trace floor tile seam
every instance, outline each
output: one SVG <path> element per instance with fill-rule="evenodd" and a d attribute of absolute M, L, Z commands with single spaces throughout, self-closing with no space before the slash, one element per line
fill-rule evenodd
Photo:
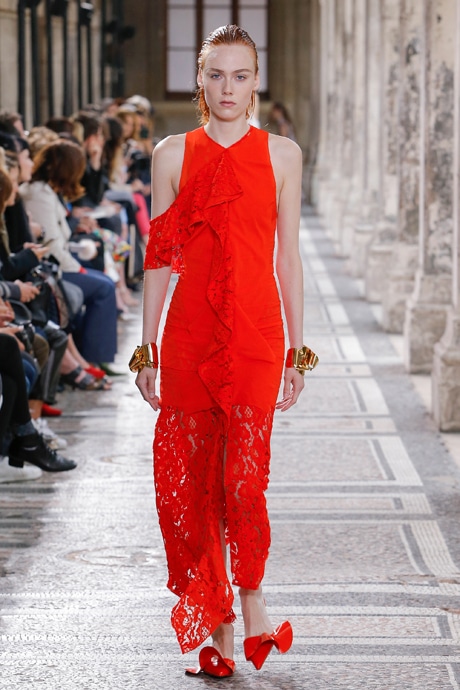
<path fill-rule="evenodd" d="M 391 415 L 384 413 L 376 413 L 365 411 L 351 411 L 342 413 L 330 413 L 324 414 L 318 413 L 314 413 L 306 419 L 304 423 L 308 424 L 310 420 L 338 420 L 342 419 L 345 424 L 350 419 L 364 421 L 368 419 L 383 420 L 390 422 L 394 421 Z M 304 430 L 299 430 L 297 425 L 295 429 L 290 429 L 285 426 L 281 426 L 280 422 L 275 421 L 273 433 L 288 435 L 302 435 L 306 432 L 314 431 L 310 427 L 306 426 Z M 348 432 L 340 428 L 337 433 L 345 435 L 352 434 L 360 434 L 365 435 L 366 429 L 359 429 Z M 94 437 L 101 439 L 101 434 L 94 430 L 85 431 L 85 438 Z M 400 436 L 396 427 L 392 430 L 382 430 L 381 434 L 386 436 L 390 433 L 394 436 Z M 110 453 L 110 457 L 129 457 L 129 453 Z M 379 435 L 379 429 L 368 429 L 376 435 Z M 316 430 L 325 434 L 325 430 L 319 428 Z M 334 429 L 327 429 L 328 433 L 334 433 Z M 138 459 L 144 462 L 145 454 Z M 291 424 L 294 420 L 290 418 L 288 423 Z M 296 420 L 302 419 L 297 415 Z"/>
<path fill-rule="evenodd" d="M 296 629 L 295 640 L 296 647 L 309 646 L 318 646 L 357 647 L 403 647 L 417 647 L 421 648 L 426 647 L 458 647 L 460 653 L 460 640 L 444 638 L 424 637 L 416 638 L 398 637 L 400 636 L 388 637 L 374 637 L 368 636 L 355 637 L 351 635 L 336 637 L 332 636 L 328 637 L 313 637 L 305 636 Z"/>
<path fill-rule="evenodd" d="M 322 599 L 329 598 L 326 605 L 331 609 L 327 612 L 316 613 L 308 612 L 309 619 L 316 615 L 334 617 L 341 615 L 370 618 L 375 615 L 370 609 L 385 600 L 385 605 L 389 610 L 384 615 L 390 617 L 398 616 L 400 607 L 414 608 L 424 602 L 430 604 L 433 617 L 442 616 L 449 620 L 449 626 L 458 629 L 457 614 L 451 614 L 449 610 L 451 598 L 460 596 L 458 590 L 452 593 L 433 586 L 426 588 L 408 585 L 404 589 L 396 590 L 379 588 L 364 590 L 353 586 L 336 588 L 330 587 L 314 587 L 291 590 L 265 587 L 264 591 L 270 596 L 269 608 L 272 613 L 275 608 L 280 608 L 283 612 L 290 611 L 295 604 L 285 602 L 286 597 L 297 598 L 308 594 L 316 601 L 309 606 L 319 606 Z M 76 611 L 89 614 L 97 610 L 105 616 L 119 616 L 120 612 L 139 609 L 140 616 L 144 606 L 151 608 L 158 605 L 162 592 L 151 589 L 156 596 L 129 598 L 127 591 L 123 601 L 99 597 L 90 598 L 88 602 L 82 603 L 73 597 L 62 597 L 55 599 L 45 591 L 36 593 L 27 599 L 15 598 L 8 599 L 4 598 L 0 604 L 0 612 L 8 618 L 25 615 L 30 616 L 46 616 L 49 610 L 53 610 L 56 617 L 64 617 L 69 612 Z M 165 611 L 153 611 L 150 615 L 166 620 Z M 176 600 L 165 599 L 164 606 L 172 606 Z M 351 603 L 354 599 L 358 600 L 356 604 Z M 345 606 L 346 614 L 341 613 Z M 394 614 L 388 612 L 397 609 Z"/>
<path fill-rule="evenodd" d="M 416 527 L 429 521 L 433 526 L 437 526 L 437 516 L 430 517 L 427 513 L 410 513 L 398 510 L 390 511 L 356 511 L 351 510 L 335 511 L 295 509 L 283 509 L 269 508 L 270 516 L 278 516 L 269 521 L 274 524 L 325 525 L 367 525 L 371 526 L 380 525 L 405 526 Z M 47 526 L 53 525 L 80 524 L 81 519 L 77 516 L 73 518 L 64 519 L 56 518 L 43 518 L 40 523 Z M 14 537 L 8 542 L 1 542 L 0 547 L 5 549 L 7 545 L 14 547 L 18 544 L 24 546 L 28 545 L 19 539 L 18 534 L 18 542 L 14 541 Z M 452 561 L 445 561 L 445 567 L 442 572 L 460 572 L 454 565 Z M 109 523 L 115 526 L 110 520 L 110 514 L 104 519 L 95 521 L 96 526 Z M 151 531 L 146 528 L 143 533 L 148 536 Z M 78 550 L 78 542 L 73 542 L 75 549 Z M 11 529 L 11 525 L 7 523 L 3 526 Z M 152 522 L 152 527 L 157 527 L 157 522 Z M 289 516 L 284 519 L 279 519 L 281 515 Z M 120 540 L 119 548 L 123 548 L 122 540 Z M 302 518 L 303 514 L 308 517 Z"/>
<path fill-rule="evenodd" d="M 443 572 L 459 572 L 459 569 L 452 559 L 446 542 L 443 534 L 440 528 L 438 519 L 431 521 L 411 521 L 411 528 L 421 553 L 424 562 L 430 571 L 436 574 Z"/>
<path fill-rule="evenodd" d="M 356 381 L 371 378 L 373 378 L 371 374 L 350 374 L 346 373 L 330 374 L 324 372 L 324 369 L 323 371 L 315 373 L 315 377 L 321 381 L 328 380 L 339 382 L 352 380 Z"/>
<path fill-rule="evenodd" d="M 297 484 L 273 480 L 270 482 L 269 487 L 266 493 L 267 497 L 275 497 L 281 494 L 282 489 L 291 487 L 299 491 L 298 498 L 319 498 L 324 497 L 341 498 L 345 499 L 350 497 L 358 499 L 361 497 L 370 499 L 374 498 L 379 499 L 385 499 L 385 498 L 410 500 L 412 498 L 424 505 L 430 505 L 423 488 L 419 486 L 402 486 L 398 492 L 396 485 L 389 485 L 376 487 L 373 491 L 369 491 L 369 485 L 363 485 L 361 491 L 357 491 L 358 487 L 355 485 L 348 487 L 338 483 L 332 487 L 328 484 L 318 485 L 313 485 L 302 483 Z M 294 491 L 287 491 L 285 497 L 296 496 Z M 336 487 L 340 487 L 340 491 L 330 491 Z"/>
<path fill-rule="evenodd" d="M 281 494 L 273 491 L 267 491 L 266 496 L 273 508 L 280 511 L 319 513 L 325 512 L 354 513 L 358 512 L 399 514 L 401 513 L 434 515 L 429 503 L 423 500 L 425 493 L 419 496 L 422 500 L 410 502 L 410 505 L 392 505 L 375 507 L 371 506 L 379 501 L 409 500 L 410 494 L 393 495 L 381 493 L 353 495 L 344 492 L 331 495 L 310 492 Z M 55 519 L 59 520 L 66 516 L 72 520 L 81 519 L 82 512 L 105 521 L 109 518 L 120 516 L 122 522 L 129 518 L 133 520 L 129 510 L 117 510 L 110 506 L 99 507 L 74 504 L 69 515 L 69 509 L 59 508 L 49 508 L 45 505 L 23 511 L 21 517 L 9 516 L 7 509 L 0 510 L 0 530 L 5 527 L 21 529 L 24 525 L 28 526 L 30 535 L 30 519 L 39 517 L 41 521 L 51 522 Z M 296 507 L 283 505 L 285 501 L 300 501 L 316 502 L 323 501 L 326 505 L 319 506 L 311 505 L 305 505 Z M 342 506 L 333 507 L 326 504 L 334 501 L 344 501 Z M 150 512 L 150 504 L 146 501 L 143 511 L 147 517 Z M 359 506 L 365 501 L 370 502 L 369 506 Z M 157 520 L 153 519 L 148 521 L 156 526 Z M 358 505 L 346 505 L 354 500 Z M 274 506 L 275 501 L 280 501 L 282 505 Z"/>
<path fill-rule="evenodd" d="M 270 488 L 283 487 L 292 487 L 303 488 L 308 491 L 312 489 L 319 489 L 322 487 L 327 490 L 333 487 L 339 487 L 343 489 L 343 495 L 347 496 L 347 490 L 361 488 L 372 491 L 377 494 L 381 490 L 384 497 L 386 489 L 390 490 L 394 490 L 400 487 L 405 490 L 410 490 L 415 493 L 419 492 L 423 492 L 421 495 L 427 495 L 423 491 L 423 486 L 418 482 L 398 481 L 393 479 L 345 480 L 310 480 L 288 481 L 282 481 L 272 478 L 270 481 Z M 131 484 L 138 482 L 144 483 L 144 477 L 127 479 L 126 477 L 125 484 Z M 77 496 L 79 493 L 68 492 L 73 496 Z M 60 493 L 61 498 L 65 497 L 67 493 Z M 102 483 L 106 485 L 110 482 L 105 480 Z M 99 484 L 95 482 L 93 484 L 96 488 Z M 119 483 L 115 481 L 112 483 L 116 486 Z M 75 482 L 75 487 L 78 483 L 79 482 Z M 39 505 L 39 509 L 43 508 Z"/>
<path fill-rule="evenodd" d="M 447 647 L 459 647 L 459 640 L 433 638 L 427 637 L 414 638 L 398 637 L 375 637 L 367 636 L 355 637 L 351 635 L 343 636 L 329 636 L 319 637 L 304 635 L 296 630 L 295 635 L 295 649 L 307 646 L 326 647 L 331 646 L 361 648 L 376 647 Z M 69 634 L 49 633 L 16 633 L 0 635 L 0 642 L 4 643 L 21 642 L 44 642 L 65 644 L 67 642 L 75 642 L 79 644 L 85 644 L 96 643 L 96 646 L 105 642 L 114 643 L 121 642 L 125 648 L 131 645 L 142 646 L 145 642 L 145 637 L 138 633 L 137 635 L 128 633 L 116 635 L 102 635 L 98 632 L 89 631 L 84 633 Z M 155 644 L 174 647 L 175 644 L 170 635 L 166 636 L 155 636 Z M 235 642 L 241 642 L 244 638 L 244 634 L 235 634 Z"/>
<path fill-rule="evenodd" d="M 382 492 L 381 496 L 375 492 L 341 492 L 337 491 L 311 492 L 307 494 L 304 492 L 297 493 L 293 492 L 282 493 L 273 491 L 273 487 L 271 484 L 266 493 L 267 497 L 286 498 L 304 498 L 308 495 L 308 498 L 318 498 L 343 499 L 344 497 L 350 499 L 380 499 L 384 498 L 399 499 L 403 499 L 415 497 L 422 499 L 426 499 L 426 495 L 420 488 L 417 493 L 412 492 L 400 491 Z M 426 501 L 427 506 L 430 504 Z"/>
<path fill-rule="evenodd" d="M 392 420 L 392 418 L 390 414 L 386 412 L 374 412 L 365 410 L 363 411 L 331 412 L 322 412 L 308 411 L 308 419 L 342 419 L 346 422 L 350 419 L 364 420 L 367 419 Z M 289 419 L 289 423 L 291 424 L 297 420 L 302 419 L 302 413 L 292 414 Z M 279 422 L 275 419 L 275 428 Z M 396 428 L 394 432 L 396 436 L 398 434 Z M 275 431 L 280 431 L 277 427 Z"/>
<path fill-rule="evenodd" d="M 329 430 L 319 429 L 315 431 L 311 429 L 299 430 L 297 426 L 295 430 L 290 430 L 283 428 L 282 429 L 274 427 L 272 437 L 281 436 L 288 436 L 294 439 L 303 438 L 315 432 L 315 437 L 324 437 L 326 440 L 330 437 L 347 439 L 348 438 L 359 439 L 361 438 L 367 440 L 371 437 L 375 440 L 379 440 L 380 437 L 388 437 L 397 438 L 401 440 L 401 436 L 397 429 L 385 431 L 381 431 L 378 429 L 361 430 L 347 432 L 341 429 L 336 432 Z M 346 417 L 343 417 L 344 421 L 346 421 Z"/>
<path fill-rule="evenodd" d="M 378 491 L 382 491 L 382 496 L 388 495 L 388 491 L 393 491 L 399 496 L 402 491 L 409 495 L 426 496 L 423 485 L 415 484 L 399 483 L 395 480 L 380 479 L 358 480 L 309 480 L 287 481 L 278 480 L 272 477 L 269 484 L 268 493 L 277 487 L 292 487 L 303 488 L 307 490 L 323 488 L 327 491 L 334 487 L 340 487 L 345 491 L 333 492 L 339 495 L 350 495 L 346 488 L 355 489 L 361 487 L 369 491 L 369 495 L 378 495 Z M 75 491 L 75 487 L 82 486 L 82 494 L 87 483 L 97 488 L 100 484 L 107 486 L 108 483 L 114 485 L 139 482 L 143 485 L 145 481 L 151 479 L 150 475 L 131 475 L 124 477 L 105 477 L 83 478 L 79 480 L 67 480 L 65 485 L 59 486 L 59 496 L 63 498 L 68 493 L 77 498 L 80 492 Z M 144 497 L 147 504 L 152 498 L 147 492 Z M 362 496 L 363 492 L 357 492 L 356 496 Z M 136 497 L 140 499 L 139 495 L 136 490 Z M 35 506 L 29 507 L 32 511 Z M 58 507 L 51 510 L 60 510 Z M 41 504 L 36 508 L 41 509 Z M 402 488 L 398 491 L 398 487 Z"/>
<path fill-rule="evenodd" d="M 310 520 L 290 519 L 283 520 L 275 519 L 270 521 L 276 524 L 297 524 L 324 525 L 328 524 L 359 525 L 367 525 L 375 527 L 381 519 L 380 515 L 374 519 L 364 516 L 358 516 L 352 519 L 346 519 L 342 516 L 338 516 L 336 519 L 332 518 L 325 518 L 321 516 Z M 399 515 L 390 514 L 387 520 L 381 523 L 382 527 L 387 525 L 398 526 L 407 526 L 411 527 L 423 523 L 429 522 L 433 525 L 437 525 L 437 519 L 435 515 L 431 519 L 425 515 L 421 516 L 415 520 L 409 518 L 403 518 Z M 460 569 L 448 567 L 446 572 L 453 573 L 459 573 Z"/>
<path fill-rule="evenodd" d="M 388 520 L 403 520 L 411 522 L 417 520 L 436 519 L 431 510 L 419 508 L 421 509 L 390 508 L 386 509 L 356 508 L 294 508 L 274 507 L 273 502 L 269 502 L 269 511 L 270 515 L 289 515 L 293 516 L 302 515 L 315 516 L 320 520 L 324 516 L 328 516 L 327 521 L 331 522 L 332 518 L 337 515 L 337 522 L 344 516 L 349 516 L 355 523 L 358 518 L 376 521 L 384 517 Z"/>
<path fill-rule="evenodd" d="M 283 615 L 287 610 L 292 618 L 301 617 L 330 616 L 334 618 L 342 617 L 367 618 L 373 617 L 384 618 L 437 618 L 441 616 L 447 616 L 448 612 L 438 607 L 409 606 L 398 604 L 392 606 L 369 604 L 346 604 L 328 605 L 308 604 L 269 605 L 270 614 L 274 616 Z M 149 606 L 147 610 L 140 608 L 127 608 L 122 602 L 105 606 L 100 605 L 83 607 L 76 604 L 72 605 L 67 604 L 65 609 L 45 608 L 36 608 L 29 606 L 17 606 L 13 609 L 5 608 L 6 618 L 15 618 L 26 613 L 27 616 L 41 618 L 49 615 L 51 620 L 65 618 L 71 614 L 78 613 L 90 615 L 97 614 L 103 614 L 105 618 L 118 617 L 122 614 L 122 618 L 157 618 L 164 621 L 169 621 L 169 612 L 165 607 L 171 603 L 169 599 L 163 606 Z M 427 599 L 432 593 L 426 592 Z"/>
<path fill-rule="evenodd" d="M 350 509 L 316 509 L 300 508 L 294 509 L 268 507 L 270 516 L 279 516 L 284 515 L 296 517 L 301 516 L 306 516 L 304 520 L 299 517 L 299 522 L 310 523 L 316 523 L 324 517 L 324 522 L 330 523 L 341 522 L 343 516 L 348 516 L 353 523 L 358 523 L 365 518 L 374 524 L 384 519 L 385 523 L 398 521 L 402 519 L 412 522 L 420 520 L 426 520 L 431 511 L 422 510 L 416 511 L 397 508 L 387 510 L 383 509 L 368 510 Z M 97 511 L 89 511 L 82 508 L 74 516 L 60 517 L 41 517 L 39 523 L 43 525 L 76 525 L 81 524 L 81 515 L 85 515 L 92 520 L 93 526 L 114 526 L 113 518 L 120 518 L 116 513 L 100 516 Z M 28 523 L 25 519 L 21 522 L 10 523 L 0 519 L 0 548 L 4 548 L 1 535 L 12 530 L 18 530 L 17 537 L 30 535 L 30 527 L 28 530 Z M 133 524 L 128 515 L 124 519 L 117 519 L 117 524 L 120 528 Z"/>
<path fill-rule="evenodd" d="M 419 482 L 403 481 L 383 479 L 381 480 L 373 479 L 367 480 L 310 480 L 306 481 L 300 480 L 297 482 L 278 482 L 272 479 L 269 484 L 298 487 L 300 486 L 311 487 L 326 487 L 339 486 L 345 489 L 348 487 L 361 487 L 370 488 L 374 487 L 376 491 L 382 490 L 386 487 L 394 489 L 395 487 L 412 488 L 419 491 L 424 486 Z"/>
<path fill-rule="evenodd" d="M 418 654 L 411 655 L 389 654 L 368 654 L 364 653 L 344 654 L 340 651 L 336 654 L 310 654 L 297 650 L 294 645 L 286 656 L 280 655 L 270 659 L 270 667 L 273 669 L 292 666 L 296 662 L 321 664 L 326 663 L 343 663 L 348 667 L 352 664 L 381 664 L 382 666 L 399 664 L 403 666 L 424 664 L 429 665 L 437 664 L 443 667 L 460 663 L 460 655 Z M 125 662 L 130 666 L 135 659 L 145 660 L 151 662 L 168 662 L 177 666 L 179 662 L 177 652 L 165 653 L 158 653 L 151 649 L 144 650 L 138 649 L 133 649 L 123 652 L 119 650 L 105 650 L 102 658 L 100 650 L 47 650 L 41 650 L 42 669 L 45 662 L 58 659 L 70 661 L 86 660 L 100 664 L 103 658 L 110 659 L 114 656 L 120 663 Z M 0 660 L 5 669 L 23 660 L 27 661 L 37 658 L 33 650 L 22 649 L 0 652 Z M 182 661 L 195 657 L 196 653 L 183 656 Z M 242 659 L 242 652 L 234 658 Z"/>
<path fill-rule="evenodd" d="M 312 428 L 306 428 L 303 430 L 290 431 L 277 429 L 273 429 L 272 438 L 291 438 L 294 440 L 309 438 L 317 440 L 321 439 L 326 441 L 330 439 L 357 440 L 379 440 L 379 437 L 399 437 L 397 430 L 390 429 L 388 430 L 374 429 L 362 429 L 346 431 L 342 429 L 335 431 L 320 427 L 316 429 Z"/>
<path fill-rule="evenodd" d="M 333 582 L 317 582 L 309 584 L 277 584 L 267 583 L 263 586 L 265 592 L 272 594 L 336 593 L 341 594 L 346 593 L 367 594 L 386 594 L 403 595 L 408 594 L 447 597 L 460 595 L 460 583 L 447 585 L 442 582 L 422 584 L 375 583 Z M 163 584 L 159 585 L 152 584 L 148 591 L 142 590 L 134 592 L 127 590 L 117 595 L 112 590 L 74 589 L 70 592 L 56 589 L 51 592 L 40 590 L 25 592 L 1 592 L 0 600 L 22 600 L 26 599 L 39 600 L 59 601 L 100 599 L 121 604 L 130 601 L 155 601 L 161 598 L 174 601 L 173 596 L 166 591 Z"/>

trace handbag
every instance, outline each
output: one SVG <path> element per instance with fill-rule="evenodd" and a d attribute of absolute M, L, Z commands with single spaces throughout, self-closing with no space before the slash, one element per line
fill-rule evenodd
<path fill-rule="evenodd" d="M 57 280 L 57 288 L 60 290 L 67 309 L 67 318 L 70 323 L 81 311 L 84 304 L 84 294 L 81 288 L 73 283 L 61 278 Z"/>
<path fill-rule="evenodd" d="M 71 322 L 79 313 L 83 307 L 84 299 L 83 291 L 76 285 L 65 280 L 60 277 L 59 265 L 49 261 L 42 261 L 34 270 L 34 275 L 39 277 L 43 283 L 48 287 L 54 300 L 59 324 L 61 328 L 67 328 Z"/>
<path fill-rule="evenodd" d="M 34 352 L 33 343 L 35 335 L 35 329 L 32 320 L 32 315 L 29 309 L 22 302 L 15 300 L 8 300 L 14 312 L 14 316 L 13 325 L 21 327 L 21 330 L 15 334 L 17 338 L 24 346 L 26 352 L 34 357 Z"/>
<path fill-rule="evenodd" d="M 39 294 L 30 301 L 27 306 L 31 314 L 31 319 L 34 325 L 38 326 L 43 328 L 50 319 L 50 312 L 52 312 L 52 305 L 53 295 L 50 285 L 33 269 L 31 272 L 31 280 L 40 290 Z"/>

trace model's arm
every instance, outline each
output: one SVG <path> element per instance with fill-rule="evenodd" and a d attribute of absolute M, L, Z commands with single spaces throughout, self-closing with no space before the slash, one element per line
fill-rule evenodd
<path fill-rule="evenodd" d="M 289 139 L 271 136 L 270 149 L 278 190 L 278 211 L 277 232 L 278 244 L 276 264 L 276 270 L 280 286 L 289 340 L 289 347 L 301 348 L 303 344 L 303 272 L 299 249 L 299 235 L 302 171 L 302 156 L 300 148 Z M 295 368 L 285 368 L 284 379 L 283 398 L 276 406 L 284 412 L 296 402 L 304 386 L 304 377 Z"/>
<path fill-rule="evenodd" d="M 177 196 L 183 155 L 184 141 L 182 135 L 169 137 L 158 144 L 152 155 L 152 218 L 157 217 L 167 210 Z M 156 269 L 146 270 L 144 274 L 142 344 L 157 342 L 158 338 L 159 325 L 164 306 L 171 273 L 171 266 Z M 159 409 L 159 399 L 156 389 L 157 370 L 146 367 L 137 374 L 136 383 L 143 397 L 155 411 Z"/>

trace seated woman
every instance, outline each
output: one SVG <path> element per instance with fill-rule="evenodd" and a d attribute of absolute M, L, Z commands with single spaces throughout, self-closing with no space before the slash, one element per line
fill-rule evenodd
<path fill-rule="evenodd" d="M 35 160 L 35 167 L 31 182 L 20 185 L 20 193 L 26 208 L 35 222 L 42 226 L 48 255 L 54 257 L 61 267 L 63 279 L 80 287 L 83 292 L 85 309 L 84 313 L 75 326 L 74 336 L 77 346 L 85 360 L 93 364 L 114 362 L 117 345 L 117 313 L 115 295 L 115 285 L 111 279 L 99 271 L 92 269 L 85 269 L 72 254 L 69 249 L 70 228 L 67 222 L 66 202 L 71 201 L 82 195 L 84 190 L 79 183 L 85 168 L 85 156 L 81 148 L 75 143 L 65 140 L 58 140 L 47 145 L 39 151 Z M 75 373 L 76 381 L 82 372 Z"/>
<path fill-rule="evenodd" d="M 5 223 L 5 212 L 15 205 L 17 193 L 19 168 L 17 154 L 8 152 L 4 158 L 5 168 L 0 168 L 0 296 L 4 295 L 13 301 L 23 317 L 32 319 L 32 312 L 19 303 L 29 302 L 29 306 L 34 305 L 40 298 L 40 289 L 27 280 L 30 275 L 30 270 L 35 269 L 47 250 L 38 244 L 27 242 L 14 254 L 10 252 L 11 237 L 10 230 L 15 227 L 16 218 L 10 219 L 10 226 Z M 35 418 L 40 418 L 43 402 L 43 395 L 45 391 L 58 376 L 60 364 L 66 348 L 67 335 L 57 329 L 48 329 L 45 315 L 39 333 L 34 331 L 32 346 L 33 356 L 39 363 L 41 376 L 34 390 L 36 396 L 29 398 L 29 406 L 33 408 L 32 401 L 35 400 Z M 26 215 L 23 222 L 27 225 L 28 221 Z M 40 385 L 46 382 L 46 386 Z"/>
<path fill-rule="evenodd" d="M 0 198 L 0 258 L 3 268 L 2 273 L 5 280 L 13 281 L 23 276 L 38 265 L 46 252 L 45 248 L 36 243 L 26 242 L 20 250 L 13 254 L 10 248 L 10 237 L 6 223 L 4 213 L 7 207 L 14 205 L 18 189 L 19 171 L 19 165 L 17 153 L 11 150 L 0 149 L 2 156 L 0 162 L 0 167 L 2 175 Z"/>
<path fill-rule="evenodd" d="M 0 305 L 0 376 L 2 380 L 2 402 L 0 406 L 0 457 L 8 455 L 10 467 L 22 468 L 25 461 L 45 471 L 54 472 L 70 470 L 76 467 L 75 463 L 59 455 L 46 444 L 41 434 L 37 432 L 32 422 L 29 407 L 28 391 L 36 382 L 37 372 L 28 368 L 28 360 L 23 358 L 21 351 L 23 347 L 16 336 L 20 331 L 20 327 L 9 325 L 11 314 L 7 305 Z M 27 475 L 23 476 L 6 471 L 0 462 L 0 481 L 33 477 Z"/>
<path fill-rule="evenodd" d="M 76 463 L 61 456 L 49 447 L 35 428 L 31 420 L 28 403 L 26 380 L 18 341 L 14 336 L 8 333 L 3 333 L 0 327 L 0 375 L 2 379 L 2 385 L 3 403 L 0 409 L 0 442 L 5 449 L 0 452 L 8 455 L 10 466 L 22 468 L 26 462 L 49 472 L 57 472 L 70 470 L 76 468 Z M 8 441 L 11 436 L 12 440 Z"/>
<path fill-rule="evenodd" d="M 31 269 L 36 270 L 48 250 L 46 246 L 28 240 L 33 237 L 30 220 L 22 205 L 22 200 L 18 196 L 18 172 L 20 181 L 30 181 L 32 172 L 29 158 L 21 168 L 21 155 L 8 150 L 3 158 L 4 168 L 0 166 L 0 279 L 1 283 L 0 296 L 5 298 L 23 302 L 30 302 L 32 320 L 35 314 L 36 300 L 40 292 L 39 288 L 28 280 Z M 39 332 L 50 344 L 50 356 L 41 376 L 43 397 L 39 397 L 41 401 L 40 410 L 54 399 L 58 382 L 59 370 L 62 363 L 63 374 L 69 377 L 71 383 L 82 390 L 97 390 L 110 388 L 108 381 L 99 381 L 89 372 L 84 373 L 78 367 L 80 363 L 75 357 L 73 352 L 66 352 L 67 336 L 57 327 L 57 323 L 46 323 L 46 318 L 40 325 Z M 14 253 L 9 251 L 15 237 L 18 245 Z M 18 233 L 18 218 L 22 221 L 21 235 L 19 240 Z M 10 215 L 8 211 L 14 207 L 22 212 Z M 29 154 L 29 150 L 23 147 L 22 155 Z M 104 377 L 105 372 L 101 371 L 99 378 Z M 42 413 L 36 410 L 36 418 Z M 10 282 L 3 281 L 7 276 Z M 39 309 L 43 312 L 43 303 Z"/>

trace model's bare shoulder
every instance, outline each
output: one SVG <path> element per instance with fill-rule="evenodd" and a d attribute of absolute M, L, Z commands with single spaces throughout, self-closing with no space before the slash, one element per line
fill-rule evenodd
<path fill-rule="evenodd" d="M 180 178 L 185 147 L 185 134 L 169 136 L 158 143 L 153 152 L 152 157 L 152 194 L 158 194 L 165 202 L 159 205 L 162 212 L 165 208 L 164 203 L 172 203 L 172 201 L 178 193 Z"/>
<path fill-rule="evenodd" d="M 288 165 L 295 165 L 302 161 L 302 153 L 301 149 L 297 143 L 286 137 L 273 134 L 269 134 L 269 147 L 271 159 L 273 164 Z"/>
<path fill-rule="evenodd" d="M 301 150 L 297 143 L 285 137 L 277 135 L 269 134 L 269 150 L 274 174 L 276 181 L 278 198 L 286 184 L 291 185 L 295 185 L 300 184 L 299 180 L 301 179 L 303 158 Z"/>
<path fill-rule="evenodd" d="M 185 134 L 179 134 L 177 135 L 171 135 L 163 139 L 156 145 L 152 155 L 153 164 L 166 165 L 173 167 L 176 163 L 182 164 L 183 157 L 185 146 Z"/>

